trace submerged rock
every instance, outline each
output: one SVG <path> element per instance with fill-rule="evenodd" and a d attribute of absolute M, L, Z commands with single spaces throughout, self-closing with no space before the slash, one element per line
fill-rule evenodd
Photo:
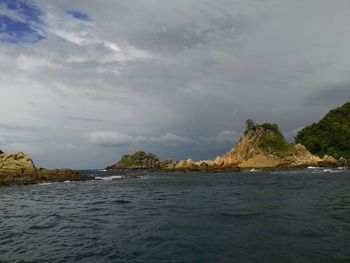
<path fill-rule="evenodd" d="M 78 172 L 68 169 L 59 169 L 51 170 L 43 168 L 37 168 L 32 160 L 22 152 L 16 153 L 4 153 L 0 154 L 0 185 L 25 184 L 30 184 L 43 182 L 64 181 L 71 180 L 69 181 L 86 180 L 90 179 L 89 177 L 83 176 Z"/>

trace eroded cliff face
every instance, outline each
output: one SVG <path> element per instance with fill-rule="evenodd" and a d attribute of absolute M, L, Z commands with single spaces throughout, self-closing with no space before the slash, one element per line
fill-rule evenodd
<path fill-rule="evenodd" d="M 256 168 L 294 167 L 301 166 L 316 166 L 326 162 L 329 163 L 336 161 L 332 158 L 322 159 L 309 153 L 305 147 L 299 144 L 288 144 L 278 130 L 276 135 L 276 132 L 259 126 L 252 129 L 247 130 L 241 138 L 238 144 L 232 149 L 223 155 L 217 157 L 213 160 L 207 160 L 194 162 L 191 160 L 184 160 L 179 162 L 173 169 L 199 169 L 203 168 L 214 169 L 228 169 L 237 168 L 241 169 Z M 280 145 L 276 145 L 275 138 Z"/>
<path fill-rule="evenodd" d="M 82 180 L 89 179 L 76 172 L 69 169 L 60 169 L 52 170 L 41 168 L 37 168 L 34 164 L 33 160 L 21 152 L 16 153 L 0 153 L 0 185 L 23 184 L 28 184 L 51 181 Z"/>
<path fill-rule="evenodd" d="M 13 182 L 17 182 L 20 184 L 25 184 L 38 179 L 39 178 L 37 170 L 32 160 L 28 157 L 23 154 L 25 153 L 18 152 L 20 153 L 0 154 L 0 183 L 4 184 Z"/>

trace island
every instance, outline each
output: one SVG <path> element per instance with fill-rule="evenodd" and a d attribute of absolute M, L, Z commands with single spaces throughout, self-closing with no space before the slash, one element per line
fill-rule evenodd
<path fill-rule="evenodd" d="M 106 170 L 123 169 L 140 169 L 158 171 L 202 171 L 206 172 L 237 171 L 248 169 L 285 169 L 312 166 L 348 166 L 350 157 L 350 101 L 326 114 L 323 119 L 300 130 L 296 137 L 295 143 L 287 142 L 278 125 L 274 123 L 257 124 L 249 118 L 246 122 L 246 128 L 237 145 L 227 152 L 210 160 L 191 161 L 191 159 L 178 161 L 167 159 L 162 161 L 154 154 L 141 151 L 125 155 L 117 162 L 107 167 Z M 94 177 L 82 175 L 78 172 L 70 169 L 57 169 L 51 170 L 43 168 L 37 168 L 34 164 L 33 160 L 21 152 L 15 153 L 5 153 L 0 150 L 0 185 L 20 185 L 44 182 L 79 181 L 95 179 Z"/>
<path fill-rule="evenodd" d="M 171 160 L 160 160 L 155 154 L 151 153 L 147 153 L 143 151 L 138 151 L 134 153 L 122 156 L 121 160 L 114 164 L 105 168 L 108 170 L 119 169 L 149 169 L 154 170 L 167 169 L 171 169 L 178 164 L 178 162 Z"/>
<path fill-rule="evenodd" d="M 257 168 L 263 169 L 284 168 L 291 168 L 313 166 L 337 165 L 337 160 L 331 156 L 325 155 L 322 158 L 309 152 L 304 145 L 288 143 L 285 139 L 277 124 L 265 123 L 260 125 L 251 120 L 247 120 L 246 125 L 246 130 L 236 146 L 224 154 L 211 160 L 192 161 L 191 159 L 186 160 L 182 160 L 178 162 L 169 160 L 160 161 L 156 155 L 139 151 L 133 154 L 124 155 L 120 161 L 112 165 L 107 167 L 107 169 L 145 169 L 171 171 L 185 171 L 183 170 L 212 172 L 219 171 L 236 171 Z"/>

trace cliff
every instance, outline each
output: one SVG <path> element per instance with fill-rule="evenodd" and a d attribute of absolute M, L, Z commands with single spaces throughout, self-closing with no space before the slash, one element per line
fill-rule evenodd
<path fill-rule="evenodd" d="M 202 169 L 206 170 L 219 169 L 237 169 L 260 168 L 292 167 L 305 166 L 316 166 L 335 161 L 333 158 L 327 157 L 323 159 L 313 155 L 301 144 L 289 144 L 285 139 L 276 124 L 271 124 L 267 123 L 262 125 L 254 125 L 248 128 L 247 129 L 237 145 L 232 149 L 223 155 L 217 157 L 213 160 L 207 160 L 194 162 L 191 160 L 184 160 L 179 162 L 173 169 Z"/>
<path fill-rule="evenodd" d="M 62 181 L 71 180 L 69 181 L 86 180 L 90 178 L 81 175 L 77 172 L 69 169 L 61 169 L 51 170 L 43 168 L 37 168 L 31 159 L 23 153 L 19 152 L 20 153 L 0 153 L 0 185 L 9 185 L 16 184 L 20 185 L 25 184 L 30 184 L 44 182 Z"/>
<path fill-rule="evenodd" d="M 318 122 L 305 127 L 296 135 L 296 142 L 303 144 L 312 153 L 321 157 L 329 155 L 339 159 L 340 158 L 350 159 L 350 102 L 330 111 Z"/>

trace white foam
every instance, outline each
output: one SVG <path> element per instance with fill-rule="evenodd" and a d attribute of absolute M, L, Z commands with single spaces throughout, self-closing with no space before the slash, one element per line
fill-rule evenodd
<path fill-rule="evenodd" d="M 308 166 L 307 169 L 318 169 L 318 167 Z"/>
<path fill-rule="evenodd" d="M 37 184 L 43 186 L 46 185 L 50 185 L 54 183 L 42 182 L 44 183 L 42 183 Z"/>
<path fill-rule="evenodd" d="M 56 184 L 59 182 L 41 182 L 43 183 L 39 183 L 38 185 L 44 186 L 47 185 Z"/>
<path fill-rule="evenodd" d="M 286 171 L 272 171 L 271 174 L 288 174 L 288 172 Z"/>
<path fill-rule="evenodd" d="M 338 173 L 343 171 L 341 170 L 336 170 L 328 169 L 324 169 L 323 172 L 328 173 Z"/>
<path fill-rule="evenodd" d="M 105 169 L 101 169 L 97 171 L 101 172 L 107 172 L 107 170 Z"/>
<path fill-rule="evenodd" d="M 113 175 L 115 176 L 101 177 L 98 176 L 94 178 L 97 180 L 103 180 L 107 181 L 118 180 L 122 179 L 125 177 L 118 175 Z"/>

